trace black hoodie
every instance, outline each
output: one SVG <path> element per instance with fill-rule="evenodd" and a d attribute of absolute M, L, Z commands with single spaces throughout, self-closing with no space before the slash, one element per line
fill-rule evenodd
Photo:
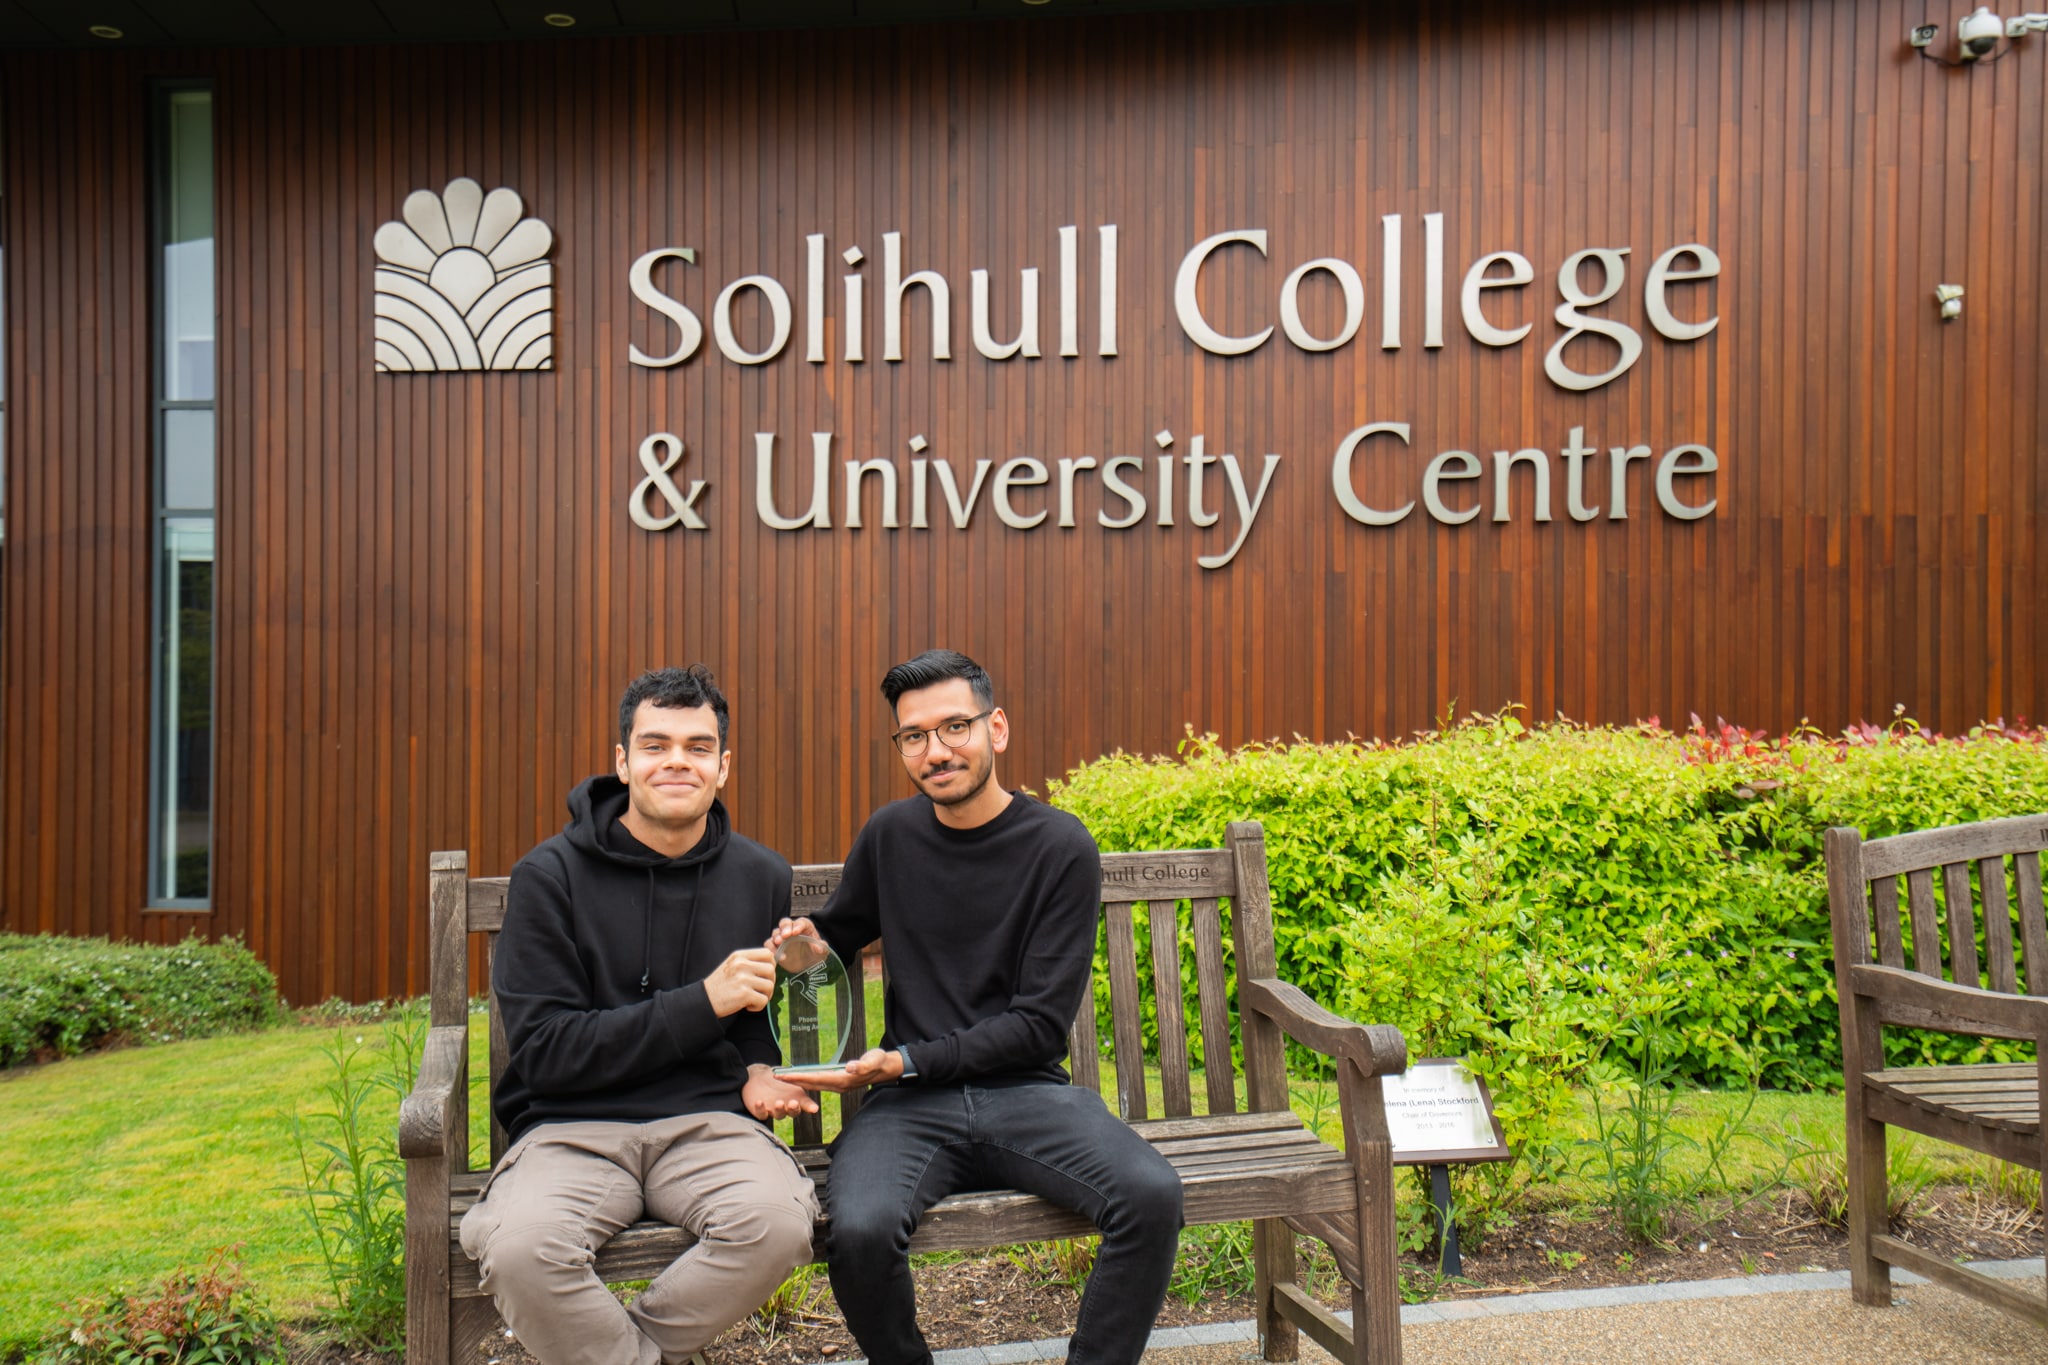
<path fill-rule="evenodd" d="M 761 946 L 790 906 L 791 870 L 784 858 L 731 830 L 723 803 L 713 800 L 704 837 L 687 853 L 670 859 L 644 846 L 617 823 L 629 800 L 627 786 L 612 775 L 585 781 L 569 795 L 570 823 L 515 865 L 491 974 L 510 1050 L 492 1105 L 511 1140 L 540 1122 L 584 1120 L 643 1122 L 696 1112 L 745 1112 L 740 1096 L 748 1064 L 781 1061 L 765 1012 L 742 1011 L 722 1019 L 714 1015 L 703 981 L 733 950 Z"/>

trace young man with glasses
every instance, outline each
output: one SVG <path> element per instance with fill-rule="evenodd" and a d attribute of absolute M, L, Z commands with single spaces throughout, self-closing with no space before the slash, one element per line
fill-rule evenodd
<path fill-rule="evenodd" d="M 1170 1165 L 1088 1091 L 1068 1084 L 1065 1037 L 1088 985 L 1100 908 L 1100 851 L 1076 818 L 1000 786 L 994 762 L 1008 744 L 1009 724 L 985 671 L 963 654 L 935 649 L 891 669 L 881 686 L 898 725 L 891 738 L 919 795 L 886 805 L 870 818 L 847 856 L 841 883 L 815 921 L 815 929 L 847 962 L 878 936 L 890 965 L 883 1044 L 839 1071 L 794 1078 L 807 1087 L 834 1090 L 877 1085 L 835 1145 L 826 1198 L 830 1281 L 848 1326 L 872 1365 L 922 1365 L 932 1357 L 917 1324 L 907 1244 L 926 1209 L 956 1191 L 1015 1187 L 1090 1218 L 1103 1235 L 1068 1351 L 1074 1365 L 1128 1365 L 1140 1358 L 1169 1281 L 1182 1220 L 1181 1183 Z M 811 920 L 785 921 L 773 940 L 815 930 Z"/>

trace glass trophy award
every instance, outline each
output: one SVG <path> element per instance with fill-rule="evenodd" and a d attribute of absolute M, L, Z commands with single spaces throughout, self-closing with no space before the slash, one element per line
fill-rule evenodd
<path fill-rule="evenodd" d="M 843 963 L 821 938 L 802 934 L 785 940 L 775 951 L 777 978 L 769 1008 L 771 1027 L 788 1064 L 774 1068 L 774 1075 L 789 1075 L 835 1071 L 844 1067 L 856 1038 L 852 1020 L 853 984 Z"/>

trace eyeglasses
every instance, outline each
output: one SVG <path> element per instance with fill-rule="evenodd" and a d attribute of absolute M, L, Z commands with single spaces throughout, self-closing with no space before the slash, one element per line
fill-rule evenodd
<path fill-rule="evenodd" d="M 911 729 L 898 731 L 890 735 L 890 739 L 904 757 L 917 757 L 926 751 L 929 737 L 936 736 L 948 749 L 956 749 L 966 743 L 974 724 L 991 716 L 995 707 L 972 716 L 950 720 L 929 729 Z"/>

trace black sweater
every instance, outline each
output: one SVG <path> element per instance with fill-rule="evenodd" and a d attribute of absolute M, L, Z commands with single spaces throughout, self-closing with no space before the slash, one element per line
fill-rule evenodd
<path fill-rule="evenodd" d="M 507 1064 L 493 1097 L 494 1112 L 513 1140 L 537 1122 L 580 1120 L 647 1121 L 696 1112 L 745 1112 L 740 1095 L 748 1063 L 776 1064 L 781 1059 L 764 1012 L 742 1011 L 721 1020 L 711 1006 L 702 980 L 734 950 L 762 946 L 777 921 L 789 912 L 790 866 L 778 855 L 731 831 L 723 804 L 714 800 L 704 838 L 689 853 L 670 859 L 646 847 L 616 824 L 629 799 L 624 783 L 607 774 L 589 779 L 569 795 L 571 820 L 563 832 L 541 843 L 513 868 L 492 978 L 510 1047 Z"/>
<path fill-rule="evenodd" d="M 909 1046 L 922 1084 L 1065 1083 L 1066 1036 L 1089 980 L 1100 909 L 1100 860 L 1094 840 L 1077 818 L 1018 793 L 996 819 L 968 831 L 941 825 L 929 798 L 919 796 L 888 804 L 867 821 L 846 859 L 842 881 L 814 923 L 845 962 L 879 935 L 889 966 L 884 1047 Z"/>

